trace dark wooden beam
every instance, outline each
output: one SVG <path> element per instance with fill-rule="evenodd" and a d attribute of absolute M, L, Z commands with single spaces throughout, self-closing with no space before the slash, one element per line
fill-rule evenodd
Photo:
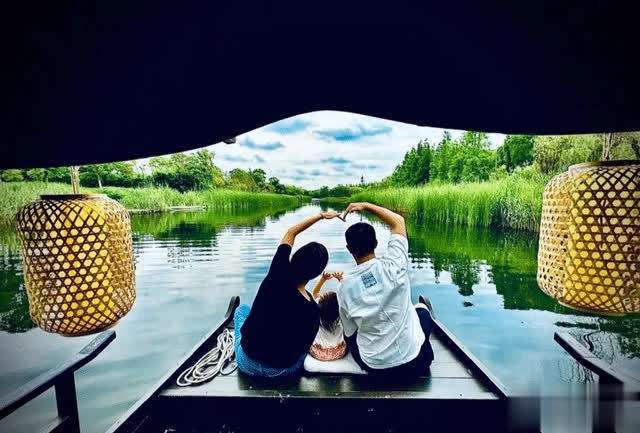
<path fill-rule="evenodd" d="M 593 429 L 594 433 L 615 433 L 617 413 L 624 399 L 629 398 L 633 400 L 638 400 L 637 386 L 639 381 L 616 370 L 594 354 L 581 344 L 572 336 L 565 332 L 555 332 L 554 337 L 555 341 L 580 364 L 598 376 L 598 400 L 594 407 L 594 416 Z M 625 395 L 625 386 L 635 386 L 637 391 Z"/>
<path fill-rule="evenodd" d="M 79 432 L 78 412 L 74 379 L 74 372 L 88 363 L 104 350 L 116 336 L 115 331 L 110 330 L 101 333 L 72 358 L 35 378 L 5 397 L 0 402 L 0 419 L 4 418 L 52 387 L 55 387 L 58 413 L 58 419 L 53 421 L 48 431 L 63 431 L 73 433 Z"/>
<path fill-rule="evenodd" d="M 596 356 L 569 334 L 565 332 L 555 332 L 554 339 L 562 348 L 578 362 L 586 368 L 599 376 L 601 382 L 621 384 L 630 380 L 629 377 L 615 370 L 607 363 Z"/>

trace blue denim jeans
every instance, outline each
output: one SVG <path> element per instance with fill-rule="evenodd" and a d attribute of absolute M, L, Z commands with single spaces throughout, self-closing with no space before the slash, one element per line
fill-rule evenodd
<path fill-rule="evenodd" d="M 237 307 L 234 314 L 234 329 L 235 341 L 234 345 L 236 357 L 236 362 L 240 371 L 248 375 L 258 377 L 271 378 L 286 377 L 298 374 L 301 370 L 307 353 L 302 355 L 300 359 L 291 367 L 283 368 L 272 367 L 259 362 L 249 357 L 244 351 L 241 345 L 241 327 L 248 316 L 250 312 L 250 307 L 244 304 Z"/>

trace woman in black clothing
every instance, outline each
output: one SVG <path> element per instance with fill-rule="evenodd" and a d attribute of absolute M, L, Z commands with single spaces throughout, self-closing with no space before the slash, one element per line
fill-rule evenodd
<path fill-rule="evenodd" d="M 260 286 L 252 307 L 243 304 L 237 308 L 234 317 L 236 358 L 239 369 L 247 375 L 266 377 L 277 377 L 295 374 L 301 369 L 306 355 L 317 333 L 319 325 L 318 307 L 310 294 L 305 287 L 308 282 L 322 273 L 328 262 L 328 252 L 322 244 L 311 242 L 303 246 L 289 259 L 296 235 L 322 219 L 332 219 L 340 216 L 336 211 L 326 211 L 305 219 L 287 230 L 272 261 L 269 271 Z"/>

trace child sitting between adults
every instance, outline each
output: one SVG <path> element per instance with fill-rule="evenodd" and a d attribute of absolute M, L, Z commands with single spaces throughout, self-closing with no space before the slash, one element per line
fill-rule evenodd
<path fill-rule="evenodd" d="M 320 325 L 314 341 L 309 350 L 310 355 L 314 358 L 321 361 L 333 361 L 344 357 L 347 352 L 347 348 L 343 333 L 343 329 L 339 315 L 339 310 L 336 291 L 327 291 L 321 294 L 320 292 L 325 282 L 333 278 L 341 282 L 343 273 L 339 272 L 330 273 L 324 271 L 312 292 L 312 296 L 316 300 L 319 310 Z"/>

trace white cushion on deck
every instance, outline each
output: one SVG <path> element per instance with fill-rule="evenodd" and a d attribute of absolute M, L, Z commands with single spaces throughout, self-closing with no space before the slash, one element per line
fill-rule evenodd
<path fill-rule="evenodd" d="M 356 374 L 367 374 L 367 372 L 361 369 L 349 352 L 347 355 L 341 359 L 330 361 L 322 361 L 315 359 L 312 355 L 307 355 L 304 362 L 304 370 L 311 373 L 333 373 Z"/>

